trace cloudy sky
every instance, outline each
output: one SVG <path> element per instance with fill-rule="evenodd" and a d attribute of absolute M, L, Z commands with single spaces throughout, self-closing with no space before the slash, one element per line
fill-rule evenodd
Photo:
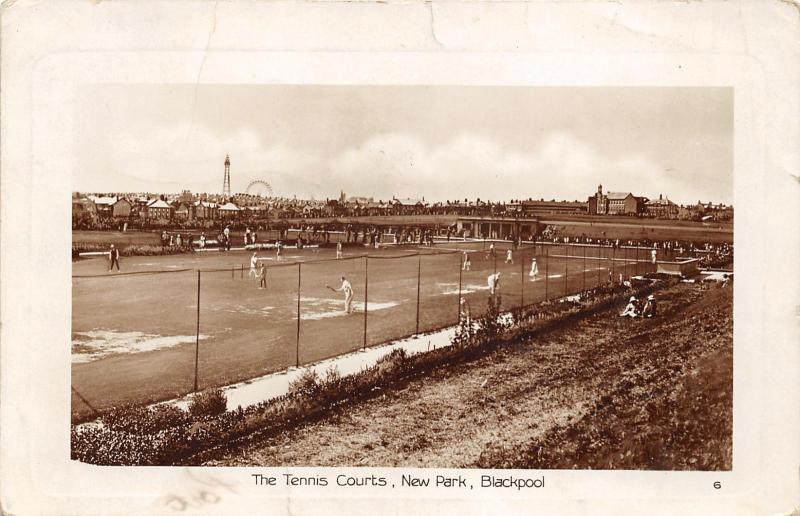
<path fill-rule="evenodd" d="M 605 190 L 628 191 L 653 198 L 662 193 L 677 202 L 716 201 L 732 203 L 733 137 L 733 92 L 727 88 L 539 88 L 535 87 L 219 85 L 104 85 L 87 89 L 77 104 L 76 154 L 73 184 L 77 191 L 222 192 L 224 154 L 230 154 L 232 191 L 244 191 L 250 181 L 260 179 L 270 182 L 276 195 L 318 198 L 337 197 L 340 189 L 353 196 L 392 197 L 424 197 L 428 200 L 475 198 L 494 200 L 525 198 L 586 199 L 601 182 Z"/>

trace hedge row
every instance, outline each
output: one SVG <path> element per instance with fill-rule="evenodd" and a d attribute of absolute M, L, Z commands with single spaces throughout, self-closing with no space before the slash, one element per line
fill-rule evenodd
<path fill-rule="evenodd" d="M 400 347 L 378 360 L 373 366 L 353 375 L 341 376 L 334 367 L 321 377 L 309 369 L 291 384 L 288 394 L 247 408 L 223 412 L 219 407 L 225 407 L 220 390 L 198 395 L 188 413 L 167 405 L 150 408 L 124 408 L 115 410 L 102 417 L 100 423 L 72 427 L 72 459 L 100 465 L 163 465 L 198 464 L 233 445 L 249 440 L 271 436 L 322 414 L 337 405 L 371 397 L 375 392 L 392 385 L 449 365 L 474 360 L 501 346 L 527 339 L 537 333 L 557 327 L 570 320 L 606 309 L 622 297 L 630 295 L 631 290 L 619 285 L 608 285 L 585 292 L 576 301 L 551 301 L 512 311 L 510 317 L 501 316 L 498 303 L 489 297 L 487 314 L 474 321 L 462 321 L 450 346 L 410 356 Z M 654 286 L 647 286 L 633 291 L 642 295 L 653 290 Z M 210 402 L 205 398 L 216 399 L 216 403 Z"/>

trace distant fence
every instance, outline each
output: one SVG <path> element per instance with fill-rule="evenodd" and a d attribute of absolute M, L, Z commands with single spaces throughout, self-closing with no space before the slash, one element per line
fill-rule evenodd
<path fill-rule="evenodd" d="M 258 263 L 255 269 L 241 262 L 213 269 L 160 270 L 73 276 L 73 350 L 83 351 L 86 361 L 73 363 L 73 417 L 79 419 L 114 406 L 170 399 L 206 388 L 227 385 L 372 346 L 456 325 L 462 317 L 479 317 L 485 313 L 490 292 L 489 275 L 501 272 L 497 295 L 504 311 L 579 293 L 606 283 L 623 281 L 632 276 L 656 271 L 647 249 L 537 243 L 512 250 L 500 242 L 494 247 L 454 241 L 427 248 L 398 249 L 390 257 L 372 254 L 326 259 Z M 138 352 L 133 354 L 111 352 L 101 358 L 92 357 L 92 351 L 104 352 L 93 339 L 112 333 L 108 346 L 114 347 L 118 335 Z M 352 313 L 347 314 L 341 279 L 343 275 L 353 288 Z M 178 344 L 160 346 L 173 338 Z M 231 260 L 240 260 L 241 255 L 229 254 Z"/>

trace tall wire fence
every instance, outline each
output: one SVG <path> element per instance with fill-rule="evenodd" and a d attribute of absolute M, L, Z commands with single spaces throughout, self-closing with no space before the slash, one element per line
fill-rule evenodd
<path fill-rule="evenodd" d="M 582 245 L 532 243 L 513 250 L 508 243 L 482 244 L 451 242 L 427 249 L 396 249 L 390 254 L 374 253 L 327 260 L 307 255 L 286 257 L 282 260 L 257 260 L 255 268 L 243 262 L 249 254 L 230 254 L 224 267 L 190 268 L 73 275 L 73 416 L 78 419 L 116 406 L 154 402 L 213 387 L 227 385 L 399 339 L 456 325 L 466 313 L 474 319 L 486 313 L 488 296 L 497 296 L 503 311 L 577 294 L 605 283 L 623 281 L 632 276 L 656 271 L 646 249 Z M 352 287 L 352 301 L 347 303 L 345 281 Z"/>

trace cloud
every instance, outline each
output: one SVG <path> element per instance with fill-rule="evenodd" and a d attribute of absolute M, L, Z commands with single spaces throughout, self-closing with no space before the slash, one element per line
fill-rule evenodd
<path fill-rule="evenodd" d="M 174 125 L 160 127 L 147 131 L 126 130 L 108 136 L 112 161 L 113 173 L 126 178 L 126 183 L 140 185 L 142 189 L 152 191 L 175 191 L 177 186 L 198 191 L 221 191 L 224 173 L 224 160 L 227 153 L 231 156 L 231 180 L 233 192 L 243 191 L 251 180 L 261 179 L 269 181 L 279 177 L 295 180 L 295 184 L 283 184 L 284 195 L 297 188 L 303 188 L 306 182 L 297 174 L 310 170 L 319 163 L 319 158 L 312 153 L 295 150 L 282 143 L 266 145 L 255 131 L 244 129 L 221 135 L 203 127 L 195 127 L 188 135 L 185 126 Z"/>
<path fill-rule="evenodd" d="M 380 198 L 414 196 L 424 196 L 428 199 L 482 198 L 492 200 L 504 200 L 512 198 L 584 199 L 594 191 L 598 182 L 613 190 L 630 190 L 637 194 L 649 196 L 669 189 L 671 180 L 647 157 L 633 152 L 620 156 L 607 156 L 591 146 L 564 132 L 553 132 L 531 146 L 532 150 L 527 152 L 506 147 L 475 134 L 463 133 L 438 146 L 428 146 L 411 135 L 399 133 L 381 134 L 367 140 L 360 146 L 347 149 L 330 161 L 331 181 L 352 195 L 370 195 Z"/>
<path fill-rule="evenodd" d="M 266 144 L 258 133 L 247 129 L 225 134 L 218 134 L 199 125 L 187 135 L 186 126 L 174 125 L 146 131 L 124 130 L 108 136 L 113 173 L 125 178 L 123 190 L 174 191 L 185 188 L 195 191 L 217 192 L 222 190 L 224 156 L 230 154 L 233 192 L 243 191 L 251 180 L 260 179 L 270 182 L 277 195 L 318 198 L 337 197 L 340 188 L 349 194 L 388 199 L 392 197 L 424 197 L 428 200 L 463 199 L 507 200 L 517 198 L 585 200 L 601 182 L 606 190 L 627 191 L 651 197 L 663 192 L 679 196 L 687 187 L 680 178 L 670 177 L 645 155 L 633 151 L 619 155 L 609 155 L 566 132 L 551 132 L 531 143 L 528 150 L 509 147 L 484 136 L 469 132 L 458 133 L 452 138 L 436 145 L 428 144 L 408 132 L 390 132 L 377 134 L 326 159 L 310 150 L 281 143 Z"/>

